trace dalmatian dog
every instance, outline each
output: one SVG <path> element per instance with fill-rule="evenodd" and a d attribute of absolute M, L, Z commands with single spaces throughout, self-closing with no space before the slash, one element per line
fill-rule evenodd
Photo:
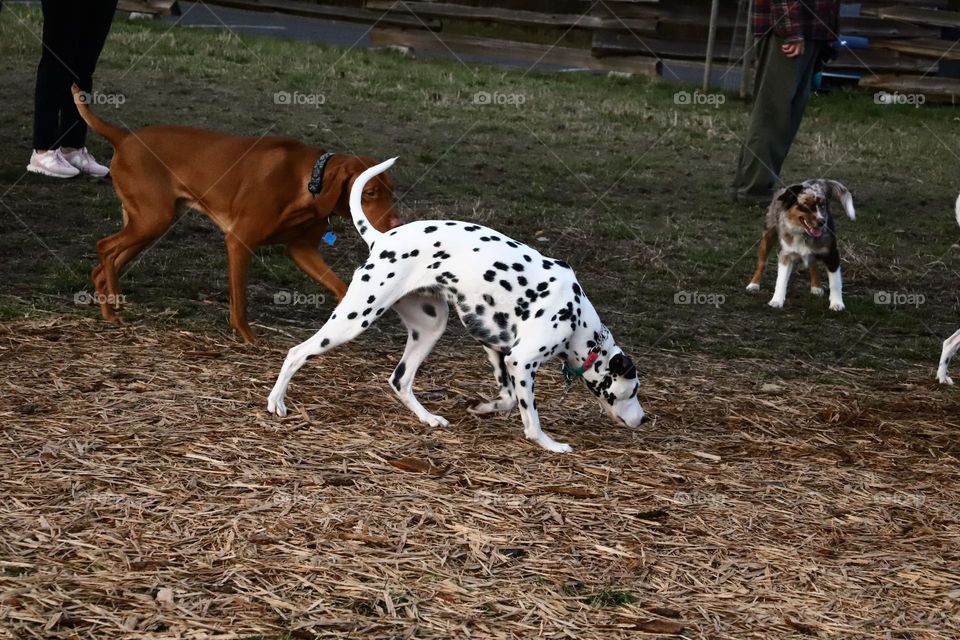
<path fill-rule="evenodd" d="M 598 398 L 604 411 L 617 422 L 634 428 L 644 422 L 644 412 L 637 398 L 639 383 L 636 367 L 607 331 L 567 263 L 544 256 L 532 248 L 483 226 L 459 221 L 416 221 L 383 233 L 370 226 L 362 210 L 362 200 L 376 197 L 367 182 L 394 165 L 396 157 L 364 171 L 353 183 L 349 203 L 354 225 L 371 250 L 367 261 L 356 270 L 346 294 L 318 333 L 289 351 L 268 400 L 268 411 L 282 417 L 287 414 L 284 399 L 290 379 L 309 357 L 322 354 L 357 337 L 390 308 L 398 314 L 409 331 L 405 350 L 389 381 L 399 398 L 425 425 L 446 427 L 449 421 L 426 410 L 411 390 L 416 372 L 446 328 L 450 304 L 468 331 L 483 347 L 500 384 L 498 398 L 475 405 L 470 411 L 479 414 L 511 411 L 519 405 L 525 437 L 554 452 L 567 453 L 573 449 L 542 432 L 533 390 L 538 369 L 554 358 L 560 358 L 575 376 L 582 376 L 589 390 Z"/>

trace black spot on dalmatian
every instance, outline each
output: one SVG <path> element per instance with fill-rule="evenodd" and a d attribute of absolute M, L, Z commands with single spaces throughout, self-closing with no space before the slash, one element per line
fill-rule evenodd
<path fill-rule="evenodd" d="M 323 348 L 327 346 L 330 342 L 331 341 L 327 338 L 324 338 L 321 342 L 320 346 Z"/>
<path fill-rule="evenodd" d="M 525 254 L 524 253 L 523 257 L 525 261 L 529 263 L 532 262 L 532 258 L 529 255 Z"/>
<path fill-rule="evenodd" d="M 506 244 L 511 248 L 517 248 L 519 245 L 516 243 L 512 241 L 507 241 Z"/>
<path fill-rule="evenodd" d="M 483 299 L 489 306 L 493 307 L 495 306 L 495 302 L 494 298 L 490 295 L 488 294 L 484 294 Z"/>
<path fill-rule="evenodd" d="M 370 275 L 368 274 L 364 274 L 361 276 L 361 280 L 365 282 L 369 281 L 370 279 Z"/>
<path fill-rule="evenodd" d="M 430 269 L 438 269 L 441 265 L 441 263 L 442 262 L 438 261 L 433 263 L 426 268 Z"/>
<path fill-rule="evenodd" d="M 526 286 L 528 282 L 526 278 L 523 276 L 518 276 L 517 280 L 519 285 L 522 286 Z"/>
<path fill-rule="evenodd" d="M 473 250 L 474 252 L 478 252 L 481 250 L 478 248 L 474 248 Z"/>
<path fill-rule="evenodd" d="M 582 290 L 578 283 L 574 282 L 572 286 L 573 291 L 576 296 L 580 296 L 582 294 Z"/>
<path fill-rule="evenodd" d="M 385 251 L 380 252 L 379 259 L 389 259 L 390 263 L 395 263 L 397 259 L 396 258 L 396 253 L 393 251 Z"/>
<path fill-rule="evenodd" d="M 405 362 L 401 361 L 397 366 L 395 370 L 394 375 L 392 382 L 394 388 L 399 392 L 401 388 L 400 383 L 405 372 L 406 367 Z"/>
<path fill-rule="evenodd" d="M 546 282 L 542 282 L 537 285 L 537 291 L 541 292 L 546 290 L 549 286 Z"/>
<path fill-rule="evenodd" d="M 549 260 L 544 259 L 542 263 L 542 267 L 544 270 L 548 270 L 552 268 L 553 266 L 553 262 Z"/>
<path fill-rule="evenodd" d="M 352 320 L 355 319 L 358 315 L 358 313 L 356 312 L 351 312 L 347 315 L 348 319 Z"/>
<path fill-rule="evenodd" d="M 520 272 L 524 271 L 524 266 L 518 263 L 514 263 L 510 266 L 512 266 L 513 270 Z"/>
<path fill-rule="evenodd" d="M 464 227 L 464 230 L 468 232 L 472 232 L 480 229 L 481 228 L 477 225 L 469 225 Z"/>
<path fill-rule="evenodd" d="M 506 328 L 509 321 L 509 314 L 502 312 L 497 312 L 493 314 L 493 318 L 499 328 L 504 329 Z"/>
<path fill-rule="evenodd" d="M 411 336 L 412 340 L 416 341 L 419 340 L 419 334 L 416 330 L 412 330 L 414 331 L 411 331 Z"/>
<path fill-rule="evenodd" d="M 369 325 L 369 321 L 365 320 L 361 323 L 362 328 L 367 328 Z"/>
<path fill-rule="evenodd" d="M 511 285 L 508 281 L 504 280 L 500 280 L 499 282 L 500 286 L 502 286 L 508 292 L 512 290 L 512 286 Z"/>
<path fill-rule="evenodd" d="M 529 406 L 528 405 L 524 399 L 522 397 L 519 401 L 521 408 L 525 409 Z"/>
<path fill-rule="evenodd" d="M 531 289 L 526 289 L 525 294 L 530 301 L 534 301 L 538 298 L 538 294 L 534 291 Z"/>
<path fill-rule="evenodd" d="M 485 307 L 482 305 L 477 304 L 479 305 L 476 305 L 474 311 L 477 316 L 481 316 L 483 315 L 485 311 Z"/>
<path fill-rule="evenodd" d="M 544 313 L 544 309 L 541 308 L 536 312 L 534 317 L 537 318 L 541 318 Z"/>
<path fill-rule="evenodd" d="M 555 260 L 555 264 L 563 268 L 569 269 L 573 268 L 567 263 L 561 260 Z"/>
<path fill-rule="evenodd" d="M 447 227 L 448 226 L 454 226 L 458 223 L 454 221 L 449 221 L 445 223 Z"/>
<path fill-rule="evenodd" d="M 496 276 L 496 272 L 492 270 L 489 270 L 484 273 L 484 279 L 489 282 L 493 282 L 495 280 Z"/>
<path fill-rule="evenodd" d="M 435 232 L 438 228 L 435 226 L 431 225 L 424 228 L 424 233 L 427 234 Z"/>
<path fill-rule="evenodd" d="M 441 246 L 441 242 L 439 240 L 432 245 L 436 248 L 438 248 Z"/>
<path fill-rule="evenodd" d="M 429 303 L 425 303 L 422 307 L 424 313 L 431 317 L 436 317 L 437 314 L 436 309 L 433 305 Z"/>
<path fill-rule="evenodd" d="M 367 300 L 368 305 L 369 304 L 372 304 L 376 299 L 376 297 L 372 295 L 370 295 Z"/>
<path fill-rule="evenodd" d="M 387 274 L 386 278 L 389 279 L 394 277 L 395 275 L 395 273 L 393 272 L 391 272 Z"/>
<path fill-rule="evenodd" d="M 441 250 L 441 251 L 436 252 L 432 257 L 437 258 L 442 260 L 451 257 L 447 252 Z"/>
<path fill-rule="evenodd" d="M 493 267 L 500 270 L 505 271 L 509 269 L 507 265 L 501 262 L 498 261 L 493 263 Z"/>
<path fill-rule="evenodd" d="M 374 310 L 372 308 L 368 308 L 363 311 L 362 316 L 366 317 L 367 316 Z"/>

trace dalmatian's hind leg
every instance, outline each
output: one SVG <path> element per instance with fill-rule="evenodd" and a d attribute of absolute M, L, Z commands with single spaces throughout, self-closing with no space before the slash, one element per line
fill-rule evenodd
<path fill-rule="evenodd" d="M 400 298 L 402 293 L 389 287 L 372 287 L 365 281 L 359 279 L 359 274 L 367 272 L 358 269 L 345 295 L 322 328 L 310 338 L 289 350 L 275 384 L 268 398 L 268 411 L 282 417 L 287 413 L 284 401 L 287 388 L 292 377 L 303 365 L 309 357 L 324 353 L 353 339 L 365 330 Z"/>
<path fill-rule="evenodd" d="M 440 298 L 413 295 L 402 298 L 392 306 L 408 329 L 408 338 L 403 356 L 392 374 L 390 383 L 401 402 L 415 414 L 422 423 L 435 427 L 446 427 L 449 423 L 445 418 L 431 413 L 424 408 L 413 393 L 413 382 L 419 367 L 429 354 L 446 328 L 449 310 L 446 302 Z"/>
<path fill-rule="evenodd" d="M 496 399 L 479 403 L 468 409 L 471 413 L 478 414 L 499 413 L 512 411 L 518 404 L 513 382 L 508 372 L 503 354 L 489 347 L 483 346 L 493 369 L 499 386 L 499 395 Z"/>

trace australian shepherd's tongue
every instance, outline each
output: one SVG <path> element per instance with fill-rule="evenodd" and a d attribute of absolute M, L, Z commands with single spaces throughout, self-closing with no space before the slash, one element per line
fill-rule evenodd
<path fill-rule="evenodd" d="M 803 227 L 804 225 L 805 232 L 812 237 L 819 239 L 823 234 L 822 228 L 818 227 L 814 228 L 804 222 Z"/>

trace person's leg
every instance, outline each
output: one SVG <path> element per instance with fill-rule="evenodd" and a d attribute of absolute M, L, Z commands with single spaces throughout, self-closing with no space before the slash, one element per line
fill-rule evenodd
<path fill-rule="evenodd" d="M 42 0 L 43 20 L 41 58 L 37 68 L 33 138 L 33 147 L 37 150 L 55 149 L 61 145 L 60 113 L 64 94 L 68 95 L 72 74 L 69 68 L 71 55 L 71 40 L 73 32 L 71 0 Z"/>
<path fill-rule="evenodd" d="M 803 55 L 796 59 L 798 66 L 795 93 L 791 103 L 791 129 L 789 140 L 791 144 L 800 127 L 807 104 L 812 91 L 812 83 L 823 49 L 829 44 L 822 41 L 807 41 Z"/>
<path fill-rule="evenodd" d="M 117 4 L 117 0 L 90 0 L 79 4 L 83 6 L 75 26 L 76 33 L 79 37 L 75 42 L 73 69 L 74 73 L 73 79 L 83 91 L 92 93 L 93 85 L 92 79 L 95 68 L 109 32 Z M 79 115 L 68 87 L 67 94 L 62 104 L 61 115 L 61 127 L 64 132 L 63 146 L 67 148 L 80 148 L 85 146 L 87 127 Z"/>
<path fill-rule="evenodd" d="M 760 48 L 754 101 L 747 133 L 740 156 L 733 188 L 736 198 L 748 201 L 769 201 L 779 181 L 779 174 L 795 133 L 794 125 L 795 111 L 792 107 L 805 65 L 784 55 L 781 49 L 784 40 L 773 35 L 764 36 Z"/>

